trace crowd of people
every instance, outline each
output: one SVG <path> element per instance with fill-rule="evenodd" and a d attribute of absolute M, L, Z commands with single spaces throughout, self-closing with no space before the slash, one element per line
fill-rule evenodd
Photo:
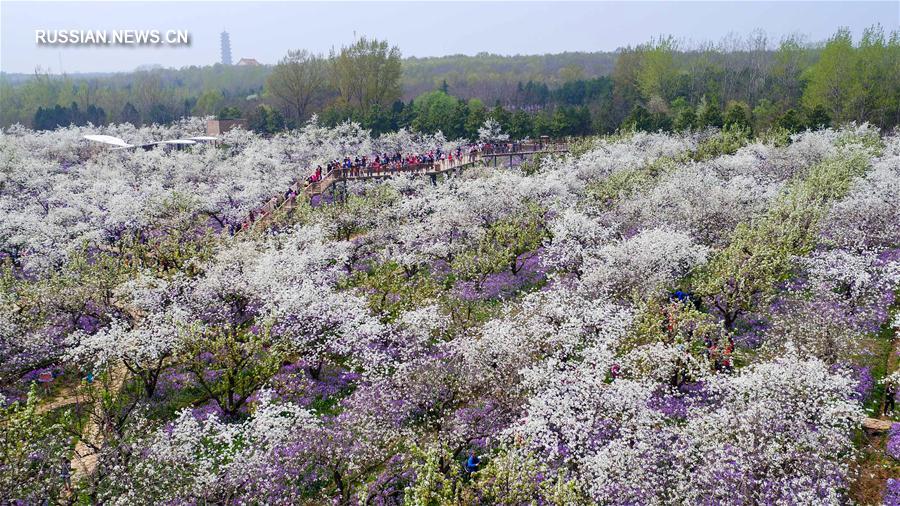
<path fill-rule="evenodd" d="M 714 371 L 730 373 L 734 371 L 733 355 L 735 348 L 733 337 L 728 335 L 724 344 L 709 336 L 704 337 L 704 356 L 712 366 Z M 701 309 L 700 300 L 695 294 L 679 290 L 677 290 L 670 295 L 669 300 L 674 306 L 664 308 L 663 330 L 673 338 L 676 333 L 678 324 L 677 320 L 678 304 L 689 305 L 696 309 Z"/>
<path fill-rule="evenodd" d="M 340 177 L 369 177 L 408 171 L 412 169 L 426 170 L 436 165 L 452 166 L 475 161 L 480 150 L 483 149 L 483 145 L 470 144 L 446 152 L 439 148 L 422 153 L 392 153 L 383 152 L 368 156 L 346 157 L 341 160 L 333 160 L 323 165 L 317 166 L 315 170 L 306 180 L 310 184 L 318 182 L 331 173 L 340 174 Z"/>
<path fill-rule="evenodd" d="M 476 161 L 481 154 L 506 153 L 539 149 L 536 145 L 515 142 L 489 143 L 467 143 L 447 151 L 439 148 L 419 153 L 383 152 L 367 155 L 337 159 L 318 165 L 302 186 L 299 181 L 295 183 L 282 194 L 274 196 L 258 209 L 250 212 L 248 217 L 241 225 L 242 230 L 248 228 L 260 217 L 268 215 L 284 202 L 293 202 L 303 191 L 305 186 L 313 185 L 322 181 L 332 174 L 338 179 L 372 177 L 406 173 L 425 173 L 436 170 L 441 171 L 460 165 Z"/>

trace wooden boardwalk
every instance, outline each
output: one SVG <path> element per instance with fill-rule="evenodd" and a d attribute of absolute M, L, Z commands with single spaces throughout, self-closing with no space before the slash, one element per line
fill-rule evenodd
<path fill-rule="evenodd" d="M 402 165 L 398 167 L 383 167 L 377 170 L 371 167 L 339 168 L 331 170 L 318 181 L 308 183 L 301 187 L 302 181 L 297 181 L 288 189 L 294 195 L 286 199 L 283 195 L 273 196 L 242 228 L 242 230 L 267 227 L 275 215 L 291 211 L 296 205 L 297 199 L 312 200 L 316 195 L 320 197 L 335 185 L 342 182 L 370 180 L 375 179 L 387 179 L 400 175 L 429 176 L 434 178 L 440 175 L 455 173 L 477 165 L 498 166 L 498 161 L 508 157 L 510 166 L 516 161 L 539 155 L 548 155 L 568 152 L 568 145 L 563 142 L 535 142 L 531 143 L 514 143 L 499 147 L 464 155 L 459 160 L 442 160 L 431 163 Z"/>
<path fill-rule="evenodd" d="M 516 161 L 523 162 L 529 157 L 568 152 L 568 145 L 564 143 L 553 143 L 544 145 L 521 146 L 525 149 L 520 149 L 505 151 L 493 151 L 479 154 L 481 159 L 488 167 L 493 161 L 493 166 L 497 167 L 500 161 L 505 158 L 508 158 L 507 162 L 509 166 L 514 166 Z"/>

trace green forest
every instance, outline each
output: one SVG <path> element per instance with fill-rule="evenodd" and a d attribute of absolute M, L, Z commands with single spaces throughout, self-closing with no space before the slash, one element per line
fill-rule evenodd
<path fill-rule="evenodd" d="M 548 135 L 557 137 L 609 133 L 621 129 L 679 131 L 729 124 L 760 133 L 774 127 L 797 131 L 853 121 L 891 128 L 900 124 L 900 35 L 875 25 L 855 41 L 848 29 L 838 29 L 828 41 L 812 42 L 792 36 L 773 43 L 762 31 L 688 49 L 671 37 L 660 37 L 647 43 L 610 52 L 509 56 L 486 54 L 404 59 L 400 49 L 386 41 L 363 38 L 328 55 L 292 50 L 276 65 L 248 66 L 213 66 L 146 70 L 129 73 L 55 76 L 39 71 L 30 76 L 4 74 L 0 80 L 0 127 L 18 123 L 36 129 L 51 129 L 61 125 L 128 123 L 138 125 L 170 123 L 186 116 L 243 117 L 256 132 L 273 133 L 301 125 L 315 113 L 326 126 L 353 119 L 377 134 L 406 127 L 427 133 L 441 131 L 449 137 L 473 137 L 486 118 L 493 117 L 514 138 Z"/>

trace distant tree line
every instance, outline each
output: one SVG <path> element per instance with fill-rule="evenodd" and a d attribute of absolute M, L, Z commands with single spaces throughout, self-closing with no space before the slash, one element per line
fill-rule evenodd
<path fill-rule="evenodd" d="M 527 90 L 546 94 L 549 89 L 555 89 L 567 82 L 588 78 L 611 75 L 618 56 L 617 52 L 567 52 L 555 54 L 503 56 L 486 53 L 480 53 L 474 56 L 458 55 L 424 58 L 408 58 L 403 61 L 403 100 L 408 101 L 423 93 L 433 90 L 445 81 L 455 95 L 465 99 L 478 98 L 490 104 L 498 100 L 504 104 L 513 104 L 517 101 L 539 99 L 539 96 L 526 97 L 520 87 L 531 80 L 535 89 Z"/>
<path fill-rule="evenodd" d="M 3 74 L 0 78 L 0 126 L 5 127 L 17 123 L 37 128 L 53 128 L 57 125 L 39 125 L 35 122 L 38 109 L 70 108 L 74 102 L 82 112 L 92 106 L 104 110 L 105 118 L 101 123 L 131 123 L 137 125 L 171 122 L 187 115 L 215 114 L 221 108 L 228 106 L 247 107 L 251 101 L 246 97 L 261 96 L 265 79 L 272 67 L 226 66 L 216 64 L 208 67 L 188 67 L 180 69 L 162 69 L 102 75 L 72 76 L 54 76 L 38 70 L 30 77 Z"/>
<path fill-rule="evenodd" d="M 847 29 L 840 29 L 824 43 L 810 44 L 797 37 L 782 39 L 775 50 L 761 31 L 697 48 L 682 48 L 674 38 L 665 37 L 610 53 L 566 53 L 559 55 L 503 57 L 489 54 L 402 59 L 398 48 L 378 39 L 362 38 L 326 56 L 302 50 L 290 51 L 276 66 L 238 67 L 221 65 L 98 76 L 82 79 L 56 78 L 38 73 L 28 80 L 0 79 L 0 126 L 17 122 L 41 129 L 72 123 L 130 122 L 135 124 L 166 123 L 188 115 L 218 115 L 223 111 L 245 118 L 253 129 L 269 134 L 298 126 L 316 113 L 324 124 L 332 125 L 350 119 L 378 133 L 406 127 L 426 132 L 442 131 L 449 136 L 473 137 L 486 117 L 494 118 L 512 137 L 578 135 L 612 132 L 620 128 L 666 131 L 732 125 L 760 132 L 776 125 L 792 131 L 851 121 L 868 121 L 886 129 L 900 124 L 900 35 L 873 25 L 855 43 Z"/>
<path fill-rule="evenodd" d="M 781 126 L 793 131 L 836 123 L 868 121 L 883 128 L 890 128 L 900 124 L 900 33 L 895 31 L 886 36 L 881 26 L 873 26 L 866 30 L 855 46 L 848 29 L 841 29 L 822 45 L 806 45 L 796 38 L 783 39 L 775 52 L 767 51 L 768 41 L 762 33 L 756 33 L 745 41 L 731 41 L 731 47 L 710 48 L 704 51 L 680 52 L 674 39 L 665 38 L 622 52 L 614 70 L 611 100 L 601 103 L 599 110 L 600 130 L 609 130 L 621 124 L 647 130 L 679 130 L 710 125 L 737 124 L 756 130 L 764 130 L 774 126 Z"/>
<path fill-rule="evenodd" d="M 72 124 L 82 126 L 89 124 L 99 125 L 106 123 L 106 114 L 103 109 L 93 104 L 89 105 L 86 110 L 81 110 L 76 102 L 72 102 L 69 107 L 64 107 L 57 105 L 52 108 L 47 108 L 39 107 L 34 116 L 33 127 L 39 130 L 48 130 L 56 128 L 59 125 L 68 125 Z"/>

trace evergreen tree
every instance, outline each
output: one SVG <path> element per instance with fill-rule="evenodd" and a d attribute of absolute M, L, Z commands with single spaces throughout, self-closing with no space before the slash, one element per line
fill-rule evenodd
<path fill-rule="evenodd" d="M 707 127 L 709 126 L 721 128 L 724 124 L 719 104 L 717 99 L 714 99 L 707 101 L 706 96 L 702 97 L 700 106 L 698 106 L 698 118 L 699 126 Z"/>
<path fill-rule="evenodd" d="M 131 102 L 126 102 L 120 114 L 119 122 L 124 123 L 129 123 L 133 125 L 140 125 L 141 121 L 139 112 Z"/>
<path fill-rule="evenodd" d="M 733 101 L 728 104 L 723 121 L 724 126 L 743 129 L 748 131 L 752 131 L 752 120 L 749 106 L 746 103 L 738 101 Z"/>

